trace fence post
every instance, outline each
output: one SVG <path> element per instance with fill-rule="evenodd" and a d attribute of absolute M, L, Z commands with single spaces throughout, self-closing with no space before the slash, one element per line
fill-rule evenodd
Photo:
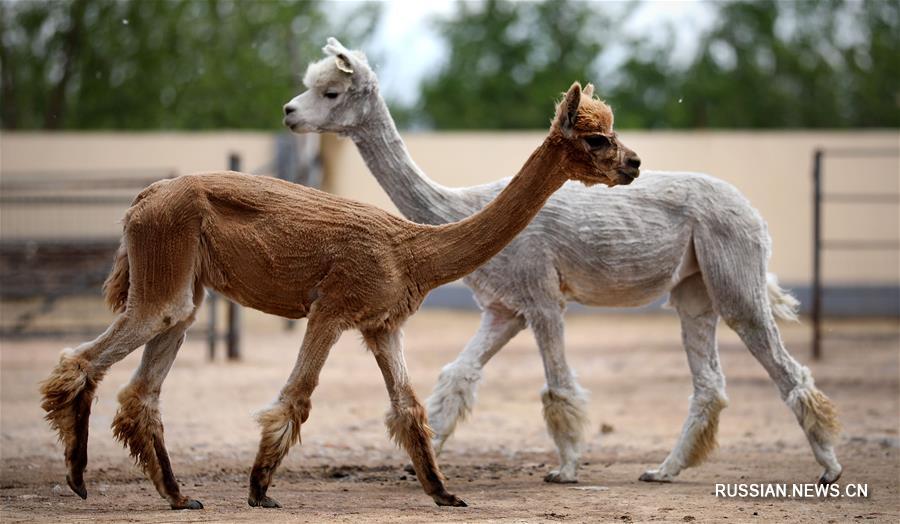
<path fill-rule="evenodd" d="M 228 302 L 227 318 L 228 328 L 226 342 L 228 360 L 240 360 L 241 356 L 240 339 L 241 310 L 239 305 L 231 301 Z M 240 171 L 241 167 L 239 154 L 234 153 L 229 154 L 229 169 L 232 171 Z"/>
<path fill-rule="evenodd" d="M 209 312 L 207 331 L 208 359 L 212 362 L 215 358 L 217 335 L 217 320 L 218 298 L 218 294 L 211 290 L 207 299 L 208 303 L 207 307 Z"/>
<path fill-rule="evenodd" d="M 818 361 L 821 357 L 821 317 L 822 310 L 821 267 L 821 227 L 822 167 L 823 149 L 814 150 L 813 173 L 813 269 L 812 296 L 812 320 L 813 326 L 812 349 L 812 358 Z"/>

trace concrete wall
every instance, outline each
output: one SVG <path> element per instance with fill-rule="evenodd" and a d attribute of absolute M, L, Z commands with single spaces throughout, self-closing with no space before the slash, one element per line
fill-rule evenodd
<path fill-rule="evenodd" d="M 69 176 L 80 179 L 130 177 L 152 179 L 201 171 L 226 169 L 228 154 L 235 152 L 241 154 L 244 170 L 255 170 L 271 162 L 275 153 L 274 134 L 259 132 L 224 132 L 220 133 L 0 133 L 0 175 L 2 184 L 30 178 Z M 118 222 L 127 208 L 129 200 L 140 189 L 102 190 L 107 195 L 122 195 L 121 201 L 93 205 L 23 204 L 5 203 L 0 208 L 0 239 L 40 238 L 115 238 L 122 232 Z M 39 195 L 61 194 L 59 190 L 40 191 Z M 63 193 L 71 196 L 78 193 L 70 189 Z M 98 192 L 85 190 L 84 194 L 94 194 Z"/>
<path fill-rule="evenodd" d="M 807 284 L 811 276 L 812 224 L 812 156 L 814 148 L 900 148 L 900 135 L 897 131 L 847 132 L 648 132 L 625 131 L 620 133 L 621 140 L 641 155 L 644 169 L 704 172 L 732 183 L 746 195 L 767 220 L 773 241 L 771 268 L 786 283 L 797 286 Z M 448 186 L 468 186 L 515 174 L 543 137 L 542 133 L 467 133 L 412 133 L 404 136 L 411 155 L 430 177 Z M 896 205 L 852 205 L 833 203 L 824 206 L 824 232 L 827 239 L 879 239 L 897 242 L 900 237 L 900 208 Z M 824 166 L 826 192 L 871 192 L 879 194 L 900 194 L 900 157 L 875 158 L 826 159 Z M 396 211 L 366 168 L 351 141 L 330 137 L 323 141 L 325 164 L 330 191 Z M 827 252 L 823 260 L 826 282 L 850 285 L 879 285 L 900 283 L 900 259 L 896 250 L 879 251 Z"/>
<path fill-rule="evenodd" d="M 641 155 L 645 169 L 703 171 L 728 181 L 745 193 L 768 221 L 774 245 L 771 267 L 787 285 L 804 286 L 809 282 L 811 267 L 811 160 L 813 148 L 900 147 L 898 131 L 850 132 L 626 132 L 621 133 L 622 140 Z M 242 154 L 245 170 L 254 170 L 271 162 L 275 148 L 274 135 L 266 133 L 223 132 L 210 133 L 0 133 L 0 176 L 5 183 L 25 176 L 44 177 L 46 172 L 71 173 L 75 176 L 110 176 L 113 172 L 131 176 L 161 176 L 224 168 L 229 151 Z M 412 133 L 404 135 L 412 155 L 432 178 L 448 186 L 472 185 L 514 174 L 544 136 L 541 132 L 492 133 Z M 91 206 L 23 205 L 5 203 L 0 210 L 0 238 L 115 237 L 120 232 L 117 222 L 127 205 L 121 203 Z M 331 136 L 322 141 L 326 190 L 393 210 L 393 205 L 368 172 L 351 142 Z M 880 239 L 896 241 L 900 236 L 900 209 L 895 205 L 850 205 L 834 203 L 825 205 L 825 237 L 832 239 Z M 900 259 L 896 250 L 853 252 L 827 252 L 824 260 L 825 280 L 831 285 L 893 287 L 900 285 Z M 825 160 L 826 192 L 872 192 L 891 195 L 900 192 L 900 160 L 896 157 Z"/>

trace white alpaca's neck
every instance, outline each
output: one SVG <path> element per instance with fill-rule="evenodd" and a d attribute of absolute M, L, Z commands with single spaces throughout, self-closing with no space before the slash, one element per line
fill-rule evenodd
<path fill-rule="evenodd" d="M 427 177 L 411 158 L 383 100 L 379 97 L 376 107 L 364 125 L 348 134 L 356 145 L 367 166 L 402 214 L 413 221 L 425 224 L 441 224 L 458 220 L 474 212 L 463 205 L 456 190 L 442 186 Z"/>

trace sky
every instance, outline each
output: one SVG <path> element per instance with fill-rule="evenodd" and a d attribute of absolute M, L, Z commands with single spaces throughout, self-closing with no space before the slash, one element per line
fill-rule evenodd
<path fill-rule="evenodd" d="M 450 15 L 455 12 L 457 0 L 392 0 L 384 3 L 382 16 L 366 49 L 379 77 L 381 89 L 386 98 L 408 105 L 415 102 L 419 90 L 408 86 L 419 86 L 422 79 L 439 68 L 447 52 L 431 22 L 434 18 Z M 644 0 L 632 15 L 623 29 L 627 35 L 658 41 L 665 35 L 665 27 L 670 24 L 676 35 L 675 59 L 686 59 L 694 54 L 698 35 L 715 21 L 713 12 L 705 0 Z M 605 57 L 606 63 L 600 63 L 601 69 L 614 68 L 617 58 L 626 56 L 624 50 L 611 43 Z M 601 9 L 612 11 L 626 9 L 628 2 L 621 0 L 585 0 Z M 348 2 L 343 5 L 349 10 L 354 3 Z M 358 47 L 353 43 L 343 42 L 349 47 Z"/>

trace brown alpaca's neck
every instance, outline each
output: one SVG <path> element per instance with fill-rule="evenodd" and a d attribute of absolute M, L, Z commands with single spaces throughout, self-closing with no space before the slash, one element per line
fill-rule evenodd
<path fill-rule="evenodd" d="M 458 279 L 474 270 L 497 254 L 519 233 L 526 227 L 553 193 L 563 185 L 567 179 L 564 170 L 560 168 L 561 148 L 553 146 L 549 137 L 531 156 L 519 172 L 494 200 L 490 202 L 480 211 L 458 222 L 430 227 L 414 238 L 412 254 L 417 271 L 423 281 L 421 288 L 430 289 Z"/>

